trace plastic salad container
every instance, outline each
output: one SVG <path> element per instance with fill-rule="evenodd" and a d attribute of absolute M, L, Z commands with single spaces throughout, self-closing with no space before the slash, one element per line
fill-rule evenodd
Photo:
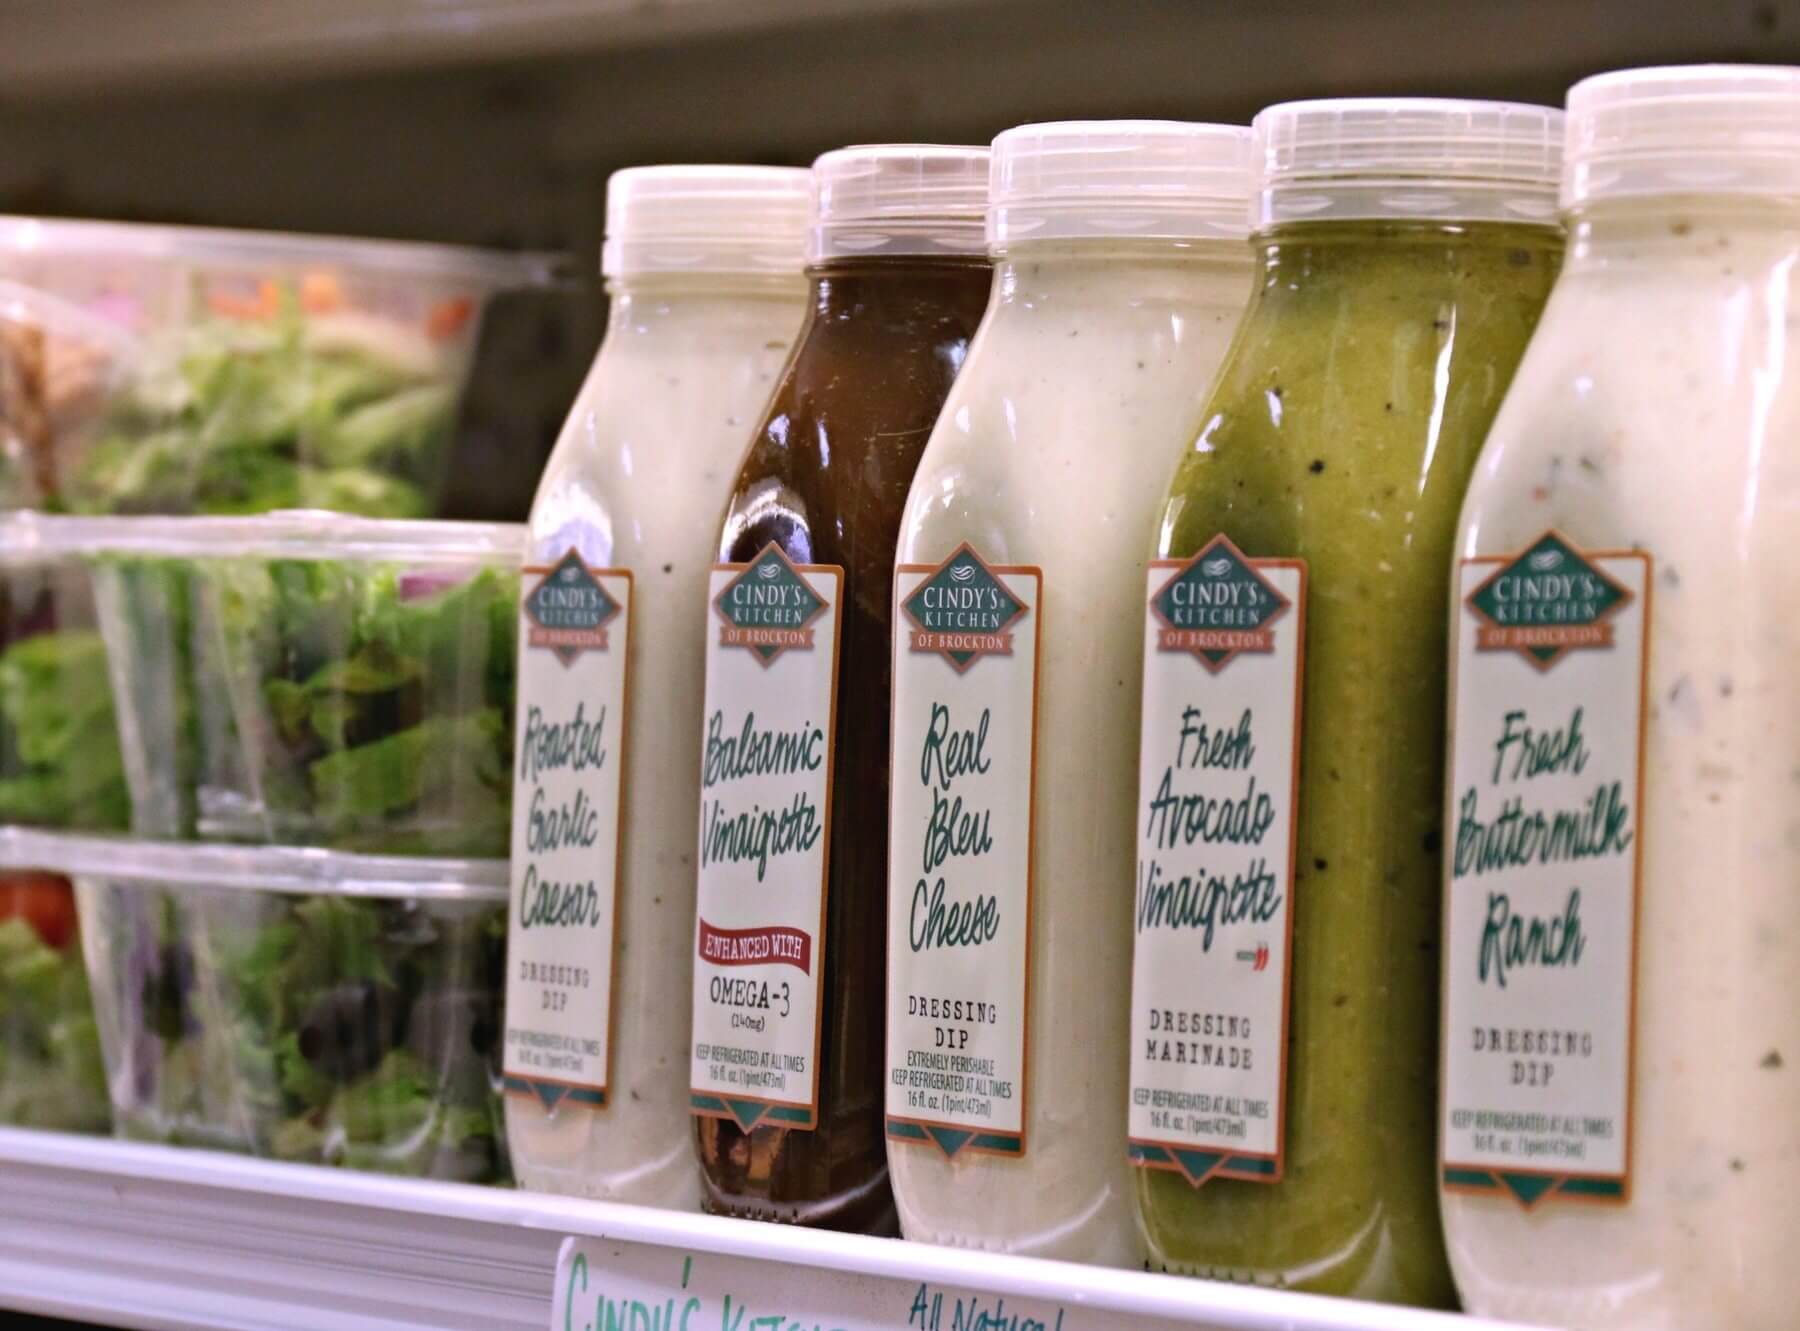
<path fill-rule="evenodd" d="M 522 528 L 507 525 L 386 521 L 320 513 L 286 513 L 254 518 L 44 519 L 93 550 L 95 591 L 120 710 L 119 727 L 137 834 L 172 840 L 226 840 L 399 854 L 504 858 L 509 849 L 516 629 Z"/>
<path fill-rule="evenodd" d="M 59 542 L 51 520 L 18 512 L 0 517 L 0 824 L 22 824 L 91 830 L 123 830 L 129 823 L 129 801 L 108 668 L 86 561 L 72 546 Z"/>
<path fill-rule="evenodd" d="M 435 511 L 456 413 L 486 305 L 495 291 L 545 282 L 555 266 L 548 258 L 430 245 L 222 230 L 0 216 L 0 503 L 28 503 L 90 513 L 248 513 L 307 506 L 389 517 L 423 517 Z"/>
<path fill-rule="evenodd" d="M 0 509 L 49 507 L 59 503 L 63 465 L 73 460 L 72 452 L 98 430 L 112 396 L 122 388 L 136 359 L 137 338 L 115 321 L 20 282 L 0 276 Z"/>
<path fill-rule="evenodd" d="M 469 1182 L 498 1182 L 507 1177 L 497 1075 L 506 888 L 504 863 L 349 855 L 293 848 L 186 845 L 0 830 L 0 861 L 47 865 L 74 881 L 116 1128 L 125 1137 L 243 1152 L 284 1160 Z"/>
<path fill-rule="evenodd" d="M 0 1125 L 88 1132 L 107 1132 L 111 1119 L 99 1039 L 84 964 L 73 889 L 67 879 L 21 862 L 12 855 L 12 833 L 0 831 Z"/>

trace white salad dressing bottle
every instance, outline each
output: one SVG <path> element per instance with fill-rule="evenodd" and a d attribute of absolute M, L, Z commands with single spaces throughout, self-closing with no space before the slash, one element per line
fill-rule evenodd
<path fill-rule="evenodd" d="M 1454 593 L 1451 777 L 1447 822 L 1442 1156 L 1443 1216 L 1455 1281 L 1470 1312 L 1586 1330 L 1791 1329 L 1800 1313 L 1800 1062 L 1800 574 L 1800 69 L 1706 66 L 1617 72 L 1576 84 L 1569 97 L 1563 203 L 1572 234 L 1563 271 L 1486 444 L 1463 510 Z"/>
<path fill-rule="evenodd" d="M 604 342 L 546 467 L 532 510 L 521 595 L 519 705 L 504 1061 L 508 1135 L 515 1173 L 525 1188 L 696 1210 L 701 1190 L 690 1139 L 685 1044 L 689 1025 L 704 644 L 694 630 L 703 621 L 712 545 L 741 453 L 803 319 L 806 285 L 801 273 L 811 204 L 807 170 L 734 166 L 664 166 L 621 170 L 609 180 L 604 268 L 612 303 Z"/>
<path fill-rule="evenodd" d="M 925 451 L 903 519 L 896 592 L 889 926 L 887 1137 L 893 1185 L 907 1238 L 1125 1266 L 1144 1259 L 1132 1212 L 1125 1137 L 1143 591 L 1154 518 L 1250 291 L 1248 130 L 1235 127 L 1123 121 L 1023 125 L 994 141 L 987 234 L 998 265 L 992 303 Z"/>

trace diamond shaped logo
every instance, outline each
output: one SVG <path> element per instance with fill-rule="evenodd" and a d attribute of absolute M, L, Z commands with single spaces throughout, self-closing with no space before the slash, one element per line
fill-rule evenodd
<path fill-rule="evenodd" d="M 531 623 L 527 639 L 530 648 L 551 650 L 566 667 L 584 651 L 607 651 L 610 623 L 622 609 L 574 549 L 569 550 L 525 597 L 522 606 Z"/>
<path fill-rule="evenodd" d="M 1190 651 L 1209 671 L 1216 674 L 1242 653 L 1272 653 L 1275 646 L 1273 624 L 1290 609 L 1291 603 L 1228 538 L 1220 534 L 1181 568 L 1152 596 L 1150 606 L 1162 626 L 1158 634 L 1158 651 Z"/>
<path fill-rule="evenodd" d="M 813 650 L 814 640 L 813 622 L 829 608 L 829 603 L 815 591 L 773 541 L 715 598 L 714 609 L 722 621 L 719 644 L 728 647 L 741 647 L 751 651 L 765 667 L 789 650 Z"/>
<path fill-rule="evenodd" d="M 1011 655 L 1013 639 L 1012 628 L 1031 608 L 1014 595 L 972 547 L 965 544 L 935 569 L 904 601 L 901 609 L 911 623 L 910 652 L 941 655 L 959 673 L 964 673 L 985 655 Z"/>
<path fill-rule="evenodd" d="M 1482 651 L 1517 651 L 1541 671 L 1547 671 L 1573 650 L 1610 649 L 1614 641 L 1610 620 L 1631 598 L 1631 592 L 1594 565 L 1572 543 L 1550 530 L 1479 585 L 1465 602 L 1477 618 L 1476 649 Z"/>

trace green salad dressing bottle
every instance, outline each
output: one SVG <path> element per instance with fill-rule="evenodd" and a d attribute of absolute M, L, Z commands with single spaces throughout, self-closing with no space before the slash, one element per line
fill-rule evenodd
<path fill-rule="evenodd" d="M 1131 1147 L 1140 1220 L 1156 1267 L 1197 1275 L 1431 1306 L 1453 1301 L 1433 1185 L 1448 572 L 1459 507 L 1484 435 L 1549 293 L 1563 245 L 1554 217 L 1561 115 L 1545 108 L 1476 102 L 1384 100 L 1283 104 L 1257 117 L 1256 293 L 1168 496 L 1146 591 L 1146 653 L 1133 994 Z"/>

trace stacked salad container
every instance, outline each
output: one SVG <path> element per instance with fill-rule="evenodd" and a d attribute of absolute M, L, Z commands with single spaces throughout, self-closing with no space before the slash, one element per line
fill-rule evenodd
<path fill-rule="evenodd" d="M 520 528 L 434 521 L 456 413 L 488 297 L 545 279 L 546 262 L 442 247 L 0 217 L 0 1125 L 84 1131 L 394 1174 L 490 1183 L 508 1179 L 498 1089 Z"/>

